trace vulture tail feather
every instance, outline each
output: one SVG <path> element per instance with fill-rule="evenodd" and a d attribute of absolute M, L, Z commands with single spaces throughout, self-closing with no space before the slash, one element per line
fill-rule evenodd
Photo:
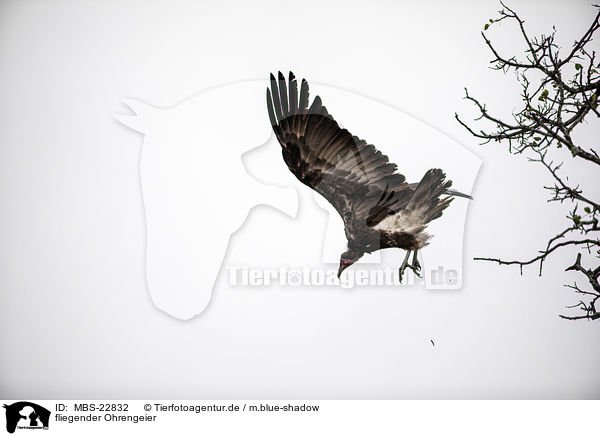
<path fill-rule="evenodd" d="M 473 198 L 471 195 L 465 194 L 459 191 L 452 189 L 447 189 L 446 192 L 447 195 L 453 196 L 466 198 L 472 200 Z"/>
<path fill-rule="evenodd" d="M 406 206 L 407 211 L 421 210 L 423 221 L 423 225 L 441 216 L 444 209 L 448 207 L 453 198 L 451 196 L 440 200 L 440 196 L 446 194 L 451 185 L 452 181 L 446 181 L 444 172 L 440 169 L 430 169 L 425 174 L 416 188 L 412 197 Z"/>

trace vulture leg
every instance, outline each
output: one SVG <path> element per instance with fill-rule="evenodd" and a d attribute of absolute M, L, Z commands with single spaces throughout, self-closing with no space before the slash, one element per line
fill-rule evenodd
<path fill-rule="evenodd" d="M 407 249 L 406 254 L 406 255 L 399 269 L 399 282 L 402 283 L 402 279 L 405 269 L 408 267 L 412 268 L 413 267 L 409 266 L 409 259 L 411 251 Z"/>
<path fill-rule="evenodd" d="M 417 277 L 421 278 L 420 270 L 421 272 L 421 266 L 417 258 L 417 256 L 418 250 L 414 250 L 413 253 L 413 260 L 411 268 Z"/>

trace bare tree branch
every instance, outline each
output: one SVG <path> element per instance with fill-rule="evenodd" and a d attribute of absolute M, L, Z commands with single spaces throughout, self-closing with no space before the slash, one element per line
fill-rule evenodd
<path fill-rule="evenodd" d="M 532 37 L 528 34 L 524 21 L 516 12 L 501 1 L 502 8 L 495 19 L 491 19 L 481 34 L 492 55 L 491 68 L 505 72 L 513 70 L 521 87 L 521 107 L 508 119 L 492 114 L 482 102 L 465 91 L 465 99 L 473 104 L 479 113 L 474 121 L 483 122 L 493 127 L 476 130 L 455 114 L 456 120 L 483 144 L 506 141 L 512 154 L 525 154 L 528 160 L 545 168 L 555 184 L 545 187 L 550 193 L 549 202 L 572 203 L 572 209 L 566 217 L 570 224 L 549 239 L 545 248 L 536 255 L 526 260 L 504 260 L 499 258 L 479 257 L 474 259 L 495 262 L 501 265 L 518 265 L 522 275 L 524 266 L 539 263 L 539 275 L 547 257 L 557 251 L 572 247 L 578 250 L 575 262 L 565 270 L 578 273 L 586 279 L 589 289 L 582 289 L 576 283 L 566 286 L 584 298 L 569 309 L 580 309 L 584 314 L 571 316 L 561 315 L 564 319 L 574 320 L 583 319 L 593 320 L 600 319 L 600 313 L 596 309 L 596 303 L 600 297 L 600 228 L 598 224 L 600 213 L 600 200 L 588 195 L 581 186 L 572 183 L 562 169 L 562 162 L 556 163 L 550 159 L 549 151 L 555 154 L 562 148 L 569 150 L 569 158 L 582 160 L 600 168 L 600 157 L 597 151 L 588 145 L 577 144 L 573 139 L 573 132 L 590 117 L 600 118 L 598 103 L 600 96 L 600 65 L 597 61 L 595 52 L 587 48 L 600 27 L 600 6 L 594 5 L 598 11 L 589 26 L 564 57 L 560 57 L 561 48 L 555 43 L 556 27 L 549 34 Z M 524 57 L 506 56 L 499 51 L 486 33 L 490 26 L 503 21 L 514 22 L 525 45 Z M 598 265 L 591 268 L 585 267 L 582 262 Z"/>

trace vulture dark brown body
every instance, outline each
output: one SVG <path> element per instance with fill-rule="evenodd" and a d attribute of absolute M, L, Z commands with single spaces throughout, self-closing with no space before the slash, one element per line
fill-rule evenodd
<path fill-rule="evenodd" d="M 288 81 L 280 72 L 277 79 L 271 74 L 271 87 L 267 91 L 267 104 L 269 116 L 275 134 L 282 147 L 283 158 L 290 171 L 303 183 L 318 192 L 333 205 L 344 221 L 345 232 L 348 242 L 348 250 L 341 255 L 339 274 L 365 254 L 386 248 L 397 248 L 408 250 L 400 271 L 400 279 L 406 267 L 418 274 L 421 269 L 417 259 L 417 251 L 428 243 L 430 236 L 425 231 L 427 224 L 432 220 L 440 217 L 454 196 L 471 197 L 450 189 L 451 181 L 446 180 L 443 170 L 435 169 L 428 170 L 419 183 L 408 184 L 405 177 L 397 172 L 397 166 L 373 146 L 360 139 L 338 125 L 317 96 L 309 106 L 309 84 L 303 79 L 299 90 L 294 74 L 290 73 Z M 408 263 L 410 252 L 414 253 L 412 264 Z"/>

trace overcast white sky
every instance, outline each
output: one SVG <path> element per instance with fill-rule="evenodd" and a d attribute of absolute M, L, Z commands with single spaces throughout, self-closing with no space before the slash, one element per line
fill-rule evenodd
<path fill-rule="evenodd" d="M 597 323 L 563 321 L 556 316 L 577 298 L 561 284 L 577 278 L 563 269 L 572 263 L 572 255 L 558 255 L 548 260 L 542 278 L 533 266 L 521 278 L 517 270 L 473 261 L 473 256 L 530 256 L 563 227 L 567 207 L 547 206 L 541 183 L 546 174 L 521 159 L 509 156 L 502 144 L 481 148 L 453 119 L 454 111 L 468 116 L 472 109 L 462 99 L 464 86 L 504 114 L 517 104 L 518 91 L 511 77 L 488 69 L 489 54 L 478 32 L 499 7 L 496 1 L 348 2 L 221 1 L 201 4 L 189 1 L 25 1 L 0 1 L 0 345 L 0 397 L 11 398 L 178 398 L 599 398 L 600 328 Z M 445 292 L 416 289 L 317 293 L 313 290 L 219 290 L 207 313 L 189 322 L 178 321 L 155 309 L 147 294 L 144 271 L 145 230 L 138 169 L 142 137 L 118 124 L 111 115 L 125 110 L 119 101 L 130 96 L 160 107 L 171 107 L 207 89 L 244 80 L 260 79 L 276 70 L 293 70 L 315 82 L 351 91 L 396 107 L 468 147 L 483 159 L 465 229 L 463 289 Z M 590 23 L 595 11 L 586 1 L 512 1 L 534 34 L 557 26 L 561 45 L 568 46 Z M 512 27 L 504 26 L 489 33 L 508 54 L 523 48 Z M 582 184 L 598 178 L 583 165 L 577 171 Z M 236 243 L 256 241 L 249 226 Z M 597 129 L 582 133 L 582 141 L 597 140 Z M 281 224 L 289 232 L 299 231 L 292 223 Z"/>

